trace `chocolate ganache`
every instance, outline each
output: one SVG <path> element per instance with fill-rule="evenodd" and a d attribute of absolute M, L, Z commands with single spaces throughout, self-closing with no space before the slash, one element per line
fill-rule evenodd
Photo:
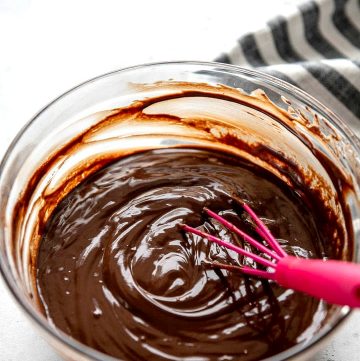
<path fill-rule="evenodd" d="M 315 218 L 298 197 L 261 169 L 229 155 L 192 149 L 175 149 L 143 152 L 120 160 L 98 171 L 78 186 L 59 204 L 46 227 L 38 256 L 38 284 L 47 315 L 56 326 L 82 342 L 105 353 L 127 360 L 168 360 L 192 358 L 208 360 L 227 359 L 256 360 L 279 352 L 299 342 L 302 334 L 312 323 L 313 317 L 319 306 L 319 301 L 268 282 L 247 278 L 242 275 L 209 268 L 208 263 L 215 260 L 231 264 L 248 264 L 257 268 L 251 261 L 190 234 L 184 234 L 178 224 L 185 223 L 198 227 L 244 246 L 249 247 L 217 223 L 207 218 L 202 211 L 204 206 L 220 212 L 237 225 L 249 231 L 249 221 L 233 200 L 239 198 L 246 200 L 266 222 L 288 253 L 306 257 L 318 257 L 322 256 L 321 237 L 317 231 Z"/>
<path fill-rule="evenodd" d="M 181 224 L 185 223 L 256 252 L 244 241 L 204 214 L 204 206 L 217 212 L 256 238 L 250 221 L 239 205 L 239 200 L 247 202 L 264 221 L 287 253 L 307 258 L 351 258 L 352 248 L 344 225 L 349 221 L 342 212 L 342 195 L 347 185 L 346 177 L 304 138 L 300 142 L 292 128 L 309 126 L 319 143 L 332 138 L 331 131 L 324 137 L 313 122 L 306 120 L 302 112 L 289 114 L 277 107 L 261 92 L 249 95 L 230 88 L 201 85 L 176 84 L 180 88 L 174 94 L 144 99 L 124 108 L 102 113 L 91 119 L 89 128 L 50 156 L 33 176 L 18 206 L 19 219 L 37 213 L 39 222 L 34 224 L 29 258 L 39 306 L 51 324 L 82 343 L 106 354 L 125 360 L 259 360 L 276 354 L 313 337 L 326 322 L 335 308 L 306 295 L 280 287 L 275 283 L 211 267 L 212 262 L 261 267 L 249 259 L 181 230 Z M 298 154 L 302 154 L 307 161 L 301 163 Z"/>

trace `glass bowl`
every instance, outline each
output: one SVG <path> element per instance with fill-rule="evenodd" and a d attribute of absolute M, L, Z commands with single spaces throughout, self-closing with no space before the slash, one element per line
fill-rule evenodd
<path fill-rule="evenodd" d="M 342 212 L 348 212 L 350 219 L 347 229 L 354 242 L 350 239 L 344 240 L 337 258 L 360 261 L 359 245 L 360 225 L 360 161 L 359 156 L 360 144 L 358 139 L 342 120 L 311 96 L 290 84 L 262 73 L 233 66 L 215 63 L 185 62 L 165 63 L 141 65 L 112 72 L 87 81 L 57 98 L 38 113 L 19 133 L 10 146 L 1 163 L 0 173 L 0 268 L 2 276 L 19 305 L 48 342 L 67 360 L 111 360 L 115 359 L 86 346 L 71 338 L 51 325 L 39 311 L 31 275 L 36 247 L 32 236 L 39 216 L 39 209 L 30 206 L 29 199 L 24 201 L 24 193 L 37 170 L 55 151 L 105 116 L 110 109 L 126 106 L 137 100 L 200 87 L 209 86 L 219 94 L 232 91 L 256 103 L 260 113 L 263 107 L 268 106 L 265 117 L 260 120 L 236 118 L 235 113 L 246 114 L 236 107 L 233 121 L 239 125 L 239 132 L 243 126 L 251 131 L 255 138 L 270 141 L 276 150 L 291 157 L 305 169 L 311 165 L 317 167 L 317 171 L 327 179 L 329 188 L 334 189 L 334 182 L 317 160 L 316 154 L 323 154 L 330 163 L 352 183 L 354 190 L 345 193 Z M 310 339 L 267 359 L 274 361 L 293 359 L 306 360 L 321 347 L 350 313 L 349 307 L 334 307 L 325 324 L 321 325 L 315 335 Z M 203 141 L 180 138 L 170 133 L 150 144 L 149 148 L 162 147 L 177 143 L 193 145 Z M 136 145 L 131 137 L 131 129 L 122 129 L 127 135 L 132 145 Z M 154 126 L 150 133 L 162 134 L 161 128 Z M 105 151 L 109 154 L 116 151 L 117 143 Z M 208 111 L 220 111 L 216 106 Z M 272 133 L 276 127 L 278 138 Z M 27 202 L 27 208 L 18 202 Z"/>

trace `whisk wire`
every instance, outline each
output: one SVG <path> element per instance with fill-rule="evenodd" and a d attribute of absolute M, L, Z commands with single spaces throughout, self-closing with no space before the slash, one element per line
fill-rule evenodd
<path fill-rule="evenodd" d="M 247 213 L 249 214 L 256 224 L 257 225 L 257 229 L 256 230 L 269 244 L 278 254 L 278 255 L 282 257 L 286 257 L 287 255 L 280 245 L 270 232 L 263 222 L 261 220 L 250 207 L 245 203 L 243 203 L 242 206 Z"/>
<path fill-rule="evenodd" d="M 232 250 L 236 252 L 237 253 L 250 258 L 267 267 L 275 268 L 276 266 L 277 265 L 268 260 L 264 258 L 239 247 L 226 241 L 220 239 L 214 236 L 194 228 L 187 225 L 181 225 L 184 230 L 191 233 L 195 234 L 219 245 Z"/>
<path fill-rule="evenodd" d="M 265 279 L 269 279 L 273 280 L 274 278 L 274 274 L 269 272 L 256 269 L 245 266 L 242 266 L 230 265 L 217 262 L 212 262 L 214 263 L 208 264 L 212 267 L 215 267 L 228 270 L 231 271 L 238 271 L 242 273 L 244 273 L 248 275 L 260 277 Z"/>
<path fill-rule="evenodd" d="M 226 228 L 244 238 L 247 242 L 255 247 L 264 253 L 268 255 L 276 260 L 280 260 L 280 256 L 276 253 L 274 251 L 270 250 L 266 247 L 241 230 L 237 227 L 219 215 L 205 207 L 204 210 L 208 215 L 218 221 L 219 223 L 223 224 Z"/>

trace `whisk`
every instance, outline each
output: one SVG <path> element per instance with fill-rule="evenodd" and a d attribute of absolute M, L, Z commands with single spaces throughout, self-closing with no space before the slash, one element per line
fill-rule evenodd
<path fill-rule="evenodd" d="M 258 277 L 274 281 L 284 287 L 300 291 L 333 304 L 344 305 L 352 307 L 360 307 L 360 266 L 354 263 L 334 260 L 309 259 L 299 258 L 287 254 L 259 217 L 255 213 L 248 204 L 242 202 L 242 207 L 246 211 L 253 221 L 255 225 L 255 231 L 262 239 L 266 241 L 269 247 L 259 242 L 249 235 L 216 213 L 207 208 L 203 208 L 207 214 L 231 231 L 237 234 L 250 244 L 269 257 L 262 256 L 246 250 L 231 243 L 187 225 L 181 225 L 184 231 L 189 232 L 204 238 L 221 246 L 227 248 L 253 260 L 265 267 L 265 270 L 257 269 L 247 266 L 238 266 L 213 262 L 213 266 L 233 271 L 239 271 L 247 275 Z"/>

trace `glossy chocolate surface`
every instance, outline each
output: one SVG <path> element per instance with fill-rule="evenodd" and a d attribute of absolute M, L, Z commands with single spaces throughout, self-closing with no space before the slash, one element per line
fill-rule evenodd
<path fill-rule="evenodd" d="M 304 189 L 293 189 L 263 169 L 239 157 L 206 149 L 175 148 L 141 152 L 121 158 L 91 175 L 70 192 L 58 205 L 44 228 L 37 259 L 37 285 L 46 316 L 59 328 L 81 342 L 107 354 L 127 360 L 258 360 L 278 353 L 313 336 L 326 318 L 328 307 L 320 301 L 269 282 L 209 267 L 208 263 L 214 261 L 260 267 L 251 261 L 181 230 L 180 223 L 186 223 L 248 248 L 252 248 L 202 212 L 204 206 L 222 214 L 225 218 L 254 235 L 250 221 L 238 205 L 237 199 L 246 200 L 265 222 L 287 252 L 302 257 L 322 257 L 329 254 L 322 245 L 332 237 L 324 233 L 328 227 L 319 227 L 325 218 L 317 216 L 316 199 Z"/>

